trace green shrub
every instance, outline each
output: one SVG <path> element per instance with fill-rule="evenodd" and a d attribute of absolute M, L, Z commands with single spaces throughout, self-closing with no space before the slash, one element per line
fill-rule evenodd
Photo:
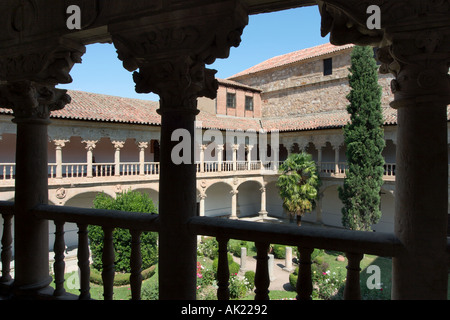
<path fill-rule="evenodd" d="M 255 272 L 250 270 L 245 272 L 244 277 L 247 279 L 249 288 L 251 291 L 255 286 Z"/>
<path fill-rule="evenodd" d="M 280 259 L 285 259 L 286 255 L 286 246 L 284 245 L 275 244 L 272 248 L 273 248 L 272 252 L 275 258 Z"/>
<path fill-rule="evenodd" d="M 202 241 L 198 244 L 197 249 L 197 256 L 202 256 L 209 257 L 210 259 L 214 259 L 219 256 L 218 255 L 218 243 L 216 239 L 211 237 L 207 237 L 202 239 Z"/>
<path fill-rule="evenodd" d="M 144 300 L 159 300 L 159 283 L 156 281 L 151 281 L 143 283 L 141 291 L 141 299 Z"/>
<path fill-rule="evenodd" d="M 297 267 L 289 276 L 289 282 L 293 289 L 296 291 L 296 287 L 298 278 L 298 274 L 299 268 Z"/>
<path fill-rule="evenodd" d="M 247 241 L 239 240 L 231 240 L 229 241 L 228 250 L 237 257 L 241 257 L 241 248 L 244 247 L 248 249 L 248 243 Z"/>
<path fill-rule="evenodd" d="M 129 285 L 130 283 L 130 273 L 116 273 L 114 277 L 114 281 L 112 285 L 117 286 Z M 90 274 L 90 282 L 95 284 L 102 285 L 103 285 L 103 282 L 101 272 L 95 269 L 91 269 Z M 141 272 L 142 280 L 146 280 L 153 276 L 155 274 L 155 270 L 156 266 L 154 265 L 146 269 Z"/>
<path fill-rule="evenodd" d="M 127 211 L 132 212 L 155 213 L 157 210 L 152 201 L 147 194 L 143 194 L 136 191 L 130 191 L 120 194 L 114 199 L 103 193 L 99 194 L 94 201 L 94 208 L 99 209 Z M 115 228 L 113 235 L 113 241 L 115 253 L 115 270 L 119 272 L 130 272 L 131 240 L 131 235 L 129 231 L 125 229 Z M 153 232 L 141 232 L 141 244 L 142 268 L 146 269 L 153 265 L 157 262 L 157 233 Z M 95 226 L 93 225 L 88 227 L 88 233 L 93 262 L 93 268 L 102 271 L 102 266 L 103 237 L 104 235 L 103 230 L 101 226 Z"/>
<path fill-rule="evenodd" d="M 229 289 L 230 295 L 230 299 L 238 299 L 244 297 L 249 291 L 249 284 L 247 279 L 245 278 L 242 279 L 235 274 L 231 274 L 229 281 L 230 281 Z"/>
<path fill-rule="evenodd" d="M 229 253 L 227 254 L 228 260 L 228 266 L 230 275 L 234 275 L 238 273 L 240 268 L 240 265 L 236 262 L 233 259 L 232 255 Z M 218 264 L 218 257 L 213 260 L 212 270 L 217 274 Z"/>

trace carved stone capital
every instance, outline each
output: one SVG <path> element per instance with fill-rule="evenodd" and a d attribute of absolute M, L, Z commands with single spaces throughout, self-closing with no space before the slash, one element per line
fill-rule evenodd
<path fill-rule="evenodd" d="M 62 109 L 67 103 L 70 103 L 71 99 L 66 90 L 57 89 L 51 85 L 43 85 L 30 81 L 20 81 L 16 82 L 6 83 L 0 85 L 0 104 L 4 107 L 12 109 L 15 117 L 14 121 L 17 122 L 21 121 L 40 120 L 48 121 L 51 111 Z"/>
<path fill-rule="evenodd" d="M 242 32 L 248 21 L 247 10 L 240 0 L 232 0 L 214 4 L 206 3 L 202 6 L 181 9 L 171 14 L 165 13 L 140 19 L 131 24 L 127 22 L 117 22 L 110 25 L 109 30 L 119 58 L 128 71 L 134 71 L 133 78 L 136 84 L 136 93 L 157 93 L 161 99 L 161 108 L 159 112 L 186 111 L 197 114 L 196 99 L 203 96 L 215 99 L 218 84 L 215 78 L 216 71 L 207 69 L 204 65 L 213 63 L 216 58 L 226 58 L 229 54 L 230 47 L 239 45 Z"/>
<path fill-rule="evenodd" d="M 68 140 L 60 139 L 62 140 L 53 140 L 54 146 L 55 144 L 56 149 L 63 149 L 61 148 L 65 147 L 66 143 L 70 141 Z"/>
<path fill-rule="evenodd" d="M 395 33 L 390 35 L 391 44 L 379 49 L 377 53 L 378 60 L 382 63 L 380 70 L 381 73 L 392 73 L 395 77 L 391 83 L 391 89 L 395 97 L 395 101 L 390 106 L 397 108 L 402 106 L 409 102 L 416 101 L 429 102 L 434 101 L 443 104 L 450 104 L 450 77 L 448 73 L 450 62 L 450 51 L 447 44 L 450 40 L 450 26 L 445 30 L 428 29 L 417 31 Z"/>
<path fill-rule="evenodd" d="M 174 108 L 179 109 L 179 108 L 197 113 L 196 108 L 197 97 L 204 96 L 211 98 L 215 98 L 218 83 L 214 76 L 217 71 L 207 69 L 203 63 L 197 62 L 188 57 L 180 57 L 182 58 L 168 60 L 161 62 L 149 63 L 139 69 L 139 72 L 134 72 L 133 77 L 136 87 L 136 92 L 141 93 L 148 93 L 152 92 L 160 95 L 161 110 L 168 111 Z"/>
<path fill-rule="evenodd" d="M 39 83 L 55 85 L 71 83 L 72 79 L 69 73 L 76 62 L 81 64 L 81 58 L 86 50 L 85 46 L 75 42 L 66 40 L 55 43 L 47 43 L 31 44 L 27 47 L 21 47 L 15 52 L 0 52 L 0 79 L 11 82 L 27 80 Z"/>
<path fill-rule="evenodd" d="M 99 141 L 95 140 L 85 140 L 81 142 L 86 144 L 86 150 L 90 151 L 94 151 L 92 150 L 95 149 L 96 145 L 96 143 Z"/>
<path fill-rule="evenodd" d="M 142 150 L 148 148 L 148 144 L 150 143 L 146 142 L 138 142 L 140 141 L 136 142 L 139 149 Z"/>
<path fill-rule="evenodd" d="M 118 150 L 122 149 L 125 143 L 125 141 L 112 141 L 112 143 L 115 149 Z"/>

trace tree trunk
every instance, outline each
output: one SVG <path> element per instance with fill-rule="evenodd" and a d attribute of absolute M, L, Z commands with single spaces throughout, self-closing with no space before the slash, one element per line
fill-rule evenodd
<path fill-rule="evenodd" d="M 297 226 L 301 226 L 301 224 L 302 216 L 300 215 L 298 215 L 296 216 Z"/>

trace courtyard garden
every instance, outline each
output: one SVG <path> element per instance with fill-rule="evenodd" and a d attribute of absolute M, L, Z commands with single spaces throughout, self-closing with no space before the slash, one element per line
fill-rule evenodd
<path fill-rule="evenodd" d="M 327 300 L 342 299 L 345 281 L 347 263 L 344 253 L 316 249 L 312 256 L 313 300 Z M 369 255 L 365 255 L 361 263 L 361 290 L 362 298 L 366 300 L 389 300 L 391 293 L 391 259 Z M 247 249 L 247 256 L 252 257 L 256 256 L 255 243 L 236 240 L 230 240 L 229 244 L 230 296 L 232 300 L 254 300 L 254 271 L 248 269 L 245 273 L 239 271 L 240 248 L 244 245 Z M 198 246 L 197 281 L 197 300 L 215 300 L 217 289 L 217 243 L 214 238 L 205 238 Z M 142 300 L 158 300 L 158 263 L 143 271 Z M 298 272 L 296 256 L 296 250 L 293 259 L 294 271 L 286 275 L 286 284 L 282 290 L 271 290 L 269 295 L 272 300 L 294 300 L 296 296 L 295 287 Z M 121 272 L 116 274 L 115 280 L 114 295 L 114 300 L 131 300 L 131 292 L 128 280 L 129 274 Z M 100 272 L 91 267 L 91 298 L 100 300 L 104 299 Z M 79 291 L 76 285 L 76 273 L 67 273 L 65 285 L 67 292 L 78 295 Z M 272 252 L 276 259 L 283 259 L 284 245 L 272 245 Z M 375 283 L 374 275 L 369 266 L 376 266 L 380 272 L 379 283 Z"/>

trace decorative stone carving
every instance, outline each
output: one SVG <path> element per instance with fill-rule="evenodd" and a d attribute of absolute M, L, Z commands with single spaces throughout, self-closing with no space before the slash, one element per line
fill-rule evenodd
<path fill-rule="evenodd" d="M 70 96 L 66 94 L 67 90 L 56 89 L 49 85 L 42 85 L 29 81 L 19 81 L 0 85 L 0 104 L 4 107 L 13 109 L 16 119 L 37 119 L 48 120 L 51 111 L 62 109 L 65 105 L 71 101 Z"/>
<path fill-rule="evenodd" d="M 66 188 L 61 187 L 56 190 L 56 198 L 60 199 L 60 200 L 65 198 L 67 194 L 66 190 L 64 189 Z"/>
<path fill-rule="evenodd" d="M 125 141 L 112 141 L 112 143 L 115 149 L 118 150 L 122 149 L 125 143 Z"/>
<path fill-rule="evenodd" d="M 167 23 L 170 17 L 161 16 L 144 18 L 140 20 L 140 26 L 118 23 L 110 25 L 109 29 L 120 60 L 128 71 L 140 70 L 133 73 L 137 93 L 155 93 L 160 96 L 161 108 L 159 112 L 170 111 L 174 109 L 188 111 L 197 114 L 196 99 L 203 96 L 214 99 L 218 86 L 215 76 L 216 71 L 205 68 L 205 64 L 210 64 L 217 58 L 228 58 L 230 46 L 238 46 L 243 29 L 248 22 L 248 16 L 240 1 L 229 1 L 214 7 L 209 7 L 185 9 L 178 12 L 178 19 L 176 24 Z"/>
<path fill-rule="evenodd" d="M 81 142 L 86 144 L 86 150 L 90 151 L 94 151 L 92 150 L 95 149 L 96 145 L 96 143 L 99 141 L 95 140 L 85 140 Z"/>
<path fill-rule="evenodd" d="M 64 40 L 64 44 L 53 43 L 49 44 L 44 44 L 38 48 L 34 47 L 19 54 L 4 56 L 0 55 L 0 79 L 12 82 L 26 80 L 34 81 L 39 83 L 52 84 L 65 84 L 73 81 L 69 73 L 75 63 L 81 63 L 81 58 L 86 50 L 84 46 L 72 41 Z"/>

